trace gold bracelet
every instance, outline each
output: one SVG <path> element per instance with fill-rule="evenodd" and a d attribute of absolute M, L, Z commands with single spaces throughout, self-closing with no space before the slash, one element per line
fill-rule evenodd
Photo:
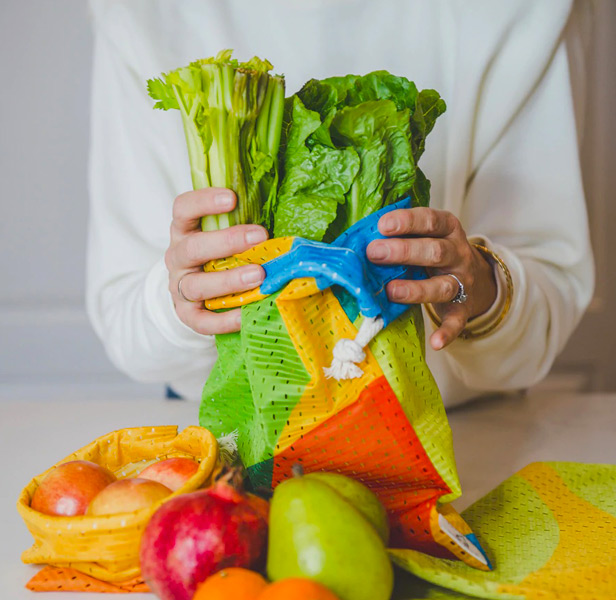
<path fill-rule="evenodd" d="M 503 321 L 510 310 L 513 298 L 514 287 L 511 274 L 507 266 L 501 258 L 495 253 L 483 245 L 475 243 L 470 244 L 479 251 L 490 264 L 496 263 L 503 273 L 505 277 L 507 287 L 505 300 L 501 312 L 495 320 L 485 328 L 478 331 L 469 331 L 465 329 L 459 336 L 463 339 L 475 339 L 484 337 L 496 329 Z M 441 321 L 437 315 L 434 308 L 429 302 L 424 305 L 428 315 L 437 328 L 441 326 Z"/>

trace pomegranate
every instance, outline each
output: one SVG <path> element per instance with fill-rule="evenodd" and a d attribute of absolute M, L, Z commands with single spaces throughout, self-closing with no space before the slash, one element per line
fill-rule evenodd
<path fill-rule="evenodd" d="M 178 496 L 167 501 L 154 513 L 143 534 L 140 549 L 141 574 L 151 590 L 162 600 L 191 600 L 198 585 L 215 572 L 223 568 L 238 567 L 253 569 L 263 566 L 267 539 L 267 519 L 262 500 L 256 501 L 254 497 L 241 491 L 241 474 L 237 469 L 225 475 L 210 488 Z"/>

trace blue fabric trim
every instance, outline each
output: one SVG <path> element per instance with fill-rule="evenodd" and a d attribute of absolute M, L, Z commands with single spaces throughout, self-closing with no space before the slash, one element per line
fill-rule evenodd
<path fill-rule="evenodd" d="M 490 570 L 493 570 L 493 567 L 487 555 L 483 549 L 476 536 L 474 533 L 470 533 L 465 536 L 480 552 L 483 556 L 487 562 L 487 565 Z"/>
<path fill-rule="evenodd" d="M 264 264 L 266 277 L 259 290 L 264 294 L 271 294 L 281 289 L 292 280 L 303 277 L 314 277 L 320 290 L 336 285 L 341 286 L 356 299 L 361 314 L 366 317 L 382 317 L 386 325 L 401 315 L 408 309 L 410 305 L 391 302 L 385 292 L 386 284 L 395 279 L 425 279 L 428 275 L 423 267 L 399 265 L 375 265 L 366 258 L 366 246 L 374 240 L 386 238 L 378 230 L 378 221 L 385 214 L 394 210 L 411 207 L 411 198 L 407 197 L 368 216 L 356 223 L 330 244 L 295 238 L 290 251 Z"/>

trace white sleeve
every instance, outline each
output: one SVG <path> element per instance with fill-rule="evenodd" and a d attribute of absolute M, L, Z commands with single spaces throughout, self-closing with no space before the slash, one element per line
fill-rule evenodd
<path fill-rule="evenodd" d="M 453 405 L 471 396 L 489 392 L 527 388 L 545 376 L 580 319 L 592 296 L 594 281 L 593 264 L 577 148 L 575 126 L 565 45 L 560 44 L 542 77 L 478 165 L 468 186 L 460 217 L 468 236 L 483 238 L 488 246 L 504 260 L 511 272 L 514 285 L 513 302 L 509 313 L 500 327 L 484 338 L 472 340 L 456 340 L 447 350 L 436 353 L 427 347 L 428 359 L 433 367 L 447 405 Z M 481 127 L 490 116 L 479 113 L 476 127 Z M 435 328 L 427 324 L 427 336 Z"/>
<path fill-rule="evenodd" d="M 216 355 L 213 337 L 200 335 L 183 324 L 176 315 L 168 288 L 168 274 L 163 258 L 168 244 L 173 198 L 190 187 L 186 153 L 178 115 L 154 111 L 146 90 L 146 78 L 158 75 L 160 68 L 155 59 L 139 61 L 142 53 L 136 43 L 118 37 L 120 30 L 106 27 L 106 21 L 115 15 L 99 16 L 95 28 L 95 49 L 91 106 L 90 203 L 87 273 L 87 306 L 89 317 L 111 360 L 122 371 L 137 380 L 172 383 L 179 392 L 198 397 L 198 385 L 202 385 L 214 362 Z M 184 389 L 182 381 L 196 381 L 191 390 Z"/>

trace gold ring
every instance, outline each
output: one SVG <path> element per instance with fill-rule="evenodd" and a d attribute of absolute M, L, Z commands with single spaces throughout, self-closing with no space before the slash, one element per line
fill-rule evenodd
<path fill-rule="evenodd" d="M 197 302 L 196 300 L 192 300 L 186 297 L 182 291 L 181 286 L 183 278 L 189 273 L 187 273 L 181 277 L 178 281 L 178 285 L 177 287 L 179 296 L 184 300 L 192 303 Z"/>

